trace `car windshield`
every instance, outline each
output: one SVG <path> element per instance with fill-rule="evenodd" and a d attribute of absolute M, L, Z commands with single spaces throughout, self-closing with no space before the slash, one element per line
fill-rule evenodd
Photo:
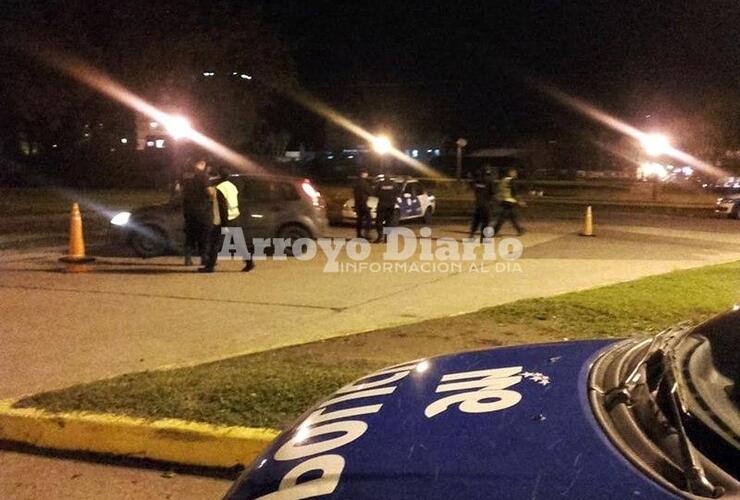
<path fill-rule="evenodd" d="M 738 496 L 738 330 L 711 321 L 736 322 L 740 311 L 740 2 L 736 0 L 549 1 L 49 0 L 10 0 L 0 8 L 0 468 L 0 499 L 221 498 L 243 472 L 244 497 L 427 498 L 659 498 L 685 494 Z"/>
<path fill-rule="evenodd" d="M 740 344 L 740 332 L 735 325 L 719 325 L 713 328 L 694 332 L 676 347 L 675 365 L 682 402 L 687 411 L 696 421 L 696 425 L 691 430 L 694 434 L 696 443 L 706 443 L 704 438 L 709 432 L 717 438 L 713 446 L 706 445 L 707 454 L 722 454 L 719 458 L 725 463 L 733 466 L 736 475 L 739 471 L 737 458 L 740 454 L 740 352 L 734 347 Z"/>

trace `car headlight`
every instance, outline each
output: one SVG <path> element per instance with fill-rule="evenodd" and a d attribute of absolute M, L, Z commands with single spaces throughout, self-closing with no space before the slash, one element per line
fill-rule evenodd
<path fill-rule="evenodd" d="M 119 226 L 123 226 L 127 225 L 131 216 L 131 212 L 120 212 L 113 217 L 110 221 L 111 224 Z"/>

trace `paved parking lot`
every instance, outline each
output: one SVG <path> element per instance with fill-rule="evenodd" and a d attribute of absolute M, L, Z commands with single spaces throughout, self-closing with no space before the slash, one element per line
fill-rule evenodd
<path fill-rule="evenodd" d="M 324 273 L 325 260 L 262 262 L 253 274 L 241 275 L 239 263 L 221 263 L 219 273 L 203 276 L 181 266 L 178 258 L 164 258 L 145 261 L 98 248 L 99 258 L 91 273 L 79 275 L 61 274 L 56 260 L 62 249 L 0 253 L 0 397 L 11 397 L 129 372 L 171 365 L 196 363 L 237 354 L 468 311 L 521 298 L 556 294 L 673 270 L 740 259 L 738 221 L 608 214 L 598 214 L 596 238 L 579 238 L 580 221 L 556 219 L 529 222 L 519 269 L 485 273 L 464 271 L 389 273 Z M 231 483 L 227 480 L 107 464 L 83 462 L 2 450 L 0 454 L 0 497 L 17 499 L 36 498 L 42 494 L 50 498 L 85 498 L 98 497 L 136 499 L 164 498 L 194 499 L 222 497 Z M 467 233 L 465 220 L 436 221 L 433 237 L 463 238 Z M 331 235 L 340 239 L 352 236 L 350 228 L 334 228 Z M 383 246 L 376 246 L 370 261 L 380 262 Z M 420 226 L 407 226 L 417 232 Z"/>
<path fill-rule="evenodd" d="M 612 216 L 600 219 L 597 238 L 578 237 L 579 220 L 529 221 L 529 232 L 520 239 L 525 247 L 522 258 L 512 263 L 500 260 L 486 263 L 487 272 L 471 272 L 466 264 L 462 269 L 436 268 L 406 272 L 324 272 L 325 259 L 260 262 L 254 273 L 239 273 L 239 262 L 222 262 L 217 273 L 204 276 L 182 266 L 179 258 L 171 257 L 144 260 L 128 257 L 101 256 L 89 274 L 60 274 L 56 251 L 0 254 L 0 315 L 3 319 L 0 358 L 0 397 L 7 398 L 134 371 L 194 363 L 403 323 L 466 312 L 518 299 L 562 293 L 674 270 L 740 259 L 740 240 L 736 221 L 697 220 L 663 217 Z M 463 238 L 466 234 L 466 220 L 436 221 L 432 237 Z M 381 263 L 384 245 L 374 245 L 369 262 Z M 337 238 L 351 238 L 351 228 L 334 228 L 331 235 Z M 419 225 L 408 227 L 418 233 Z"/>

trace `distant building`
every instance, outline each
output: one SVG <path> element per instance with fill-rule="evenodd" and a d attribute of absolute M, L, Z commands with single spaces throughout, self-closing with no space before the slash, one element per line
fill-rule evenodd
<path fill-rule="evenodd" d="M 157 149 L 168 149 L 169 143 L 172 139 L 164 129 L 163 125 L 155 121 L 144 115 L 138 114 L 135 121 L 136 147 L 137 150 Z"/>

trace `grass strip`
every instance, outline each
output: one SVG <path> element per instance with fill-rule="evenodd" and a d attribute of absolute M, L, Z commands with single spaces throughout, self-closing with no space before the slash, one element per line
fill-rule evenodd
<path fill-rule="evenodd" d="M 345 384 L 376 368 L 406 360 L 464 350 L 506 345 L 563 340 L 628 336 L 638 332 L 650 333 L 682 321 L 700 322 L 740 301 L 740 261 L 644 278 L 634 281 L 546 298 L 522 300 L 458 316 L 436 319 L 233 358 L 191 367 L 135 373 L 32 396 L 17 402 L 17 407 L 38 407 L 54 411 L 110 412 L 153 419 L 171 417 L 217 424 L 284 428 L 316 401 Z"/>

